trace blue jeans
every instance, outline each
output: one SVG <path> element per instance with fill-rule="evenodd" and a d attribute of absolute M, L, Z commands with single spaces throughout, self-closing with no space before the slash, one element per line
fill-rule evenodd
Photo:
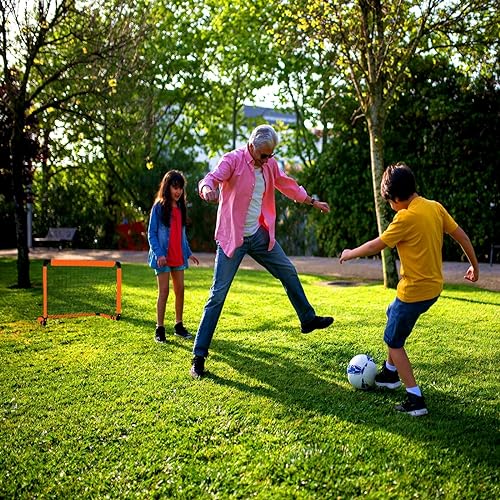
<path fill-rule="evenodd" d="M 391 348 L 402 348 L 407 338 L 410 334 L 420 315 L 424 313 L 437 301 L 438 297 L 427 300 L 411 303 L 404 302 L 396 297 L 392 303 L 387 307 L 387 322 L 384 333 L 384 342 Z"/>
<path fill-rule="evenodd" d="M 276 278 L 280 280 L 292 305 L 296 312 L 301 323 L 306 323 L 315 317 L 315 312 L 306 297 L 295 268 L 282 249 L 277 241 L 272 250 L 268 251 L 269 235 L 267 230 L 261 226 L 257 232 L 249 237 L 245 237 L 242 245 L 236 249 L 234 255 L 230 258 L 225 255 L 218 244 L 217 247 L 214 270 L 214 276 L 208 299 L 204 309 L 193 347 L 193 354 L 204 357 L 208 356 L 208 350 L 230 286 L 243 258 L 247 254 L 260 264 Z"/>

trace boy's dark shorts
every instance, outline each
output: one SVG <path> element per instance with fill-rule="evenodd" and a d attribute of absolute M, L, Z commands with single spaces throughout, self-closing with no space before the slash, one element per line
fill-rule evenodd
<path fill-rule="evenodd" d="M 438 297 L 428 300 L 410 303 L 401 301 L 396 297 L 394 301 L 387 307 L 387 322 L 384 334 L 384 340 L 387 345 L 392 348 L 402 348 L 407 338 L 410 334 L 419 316 L 425 312 L 437 301 Z"/>

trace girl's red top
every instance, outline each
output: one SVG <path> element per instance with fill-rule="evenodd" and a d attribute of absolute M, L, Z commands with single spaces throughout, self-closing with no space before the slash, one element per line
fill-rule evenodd
<path fill-rule="evenodd" d="M 181 243 L 182 233 L 182 218 L 180 209 L 177 207 L 172 207 L 171 217 L 170 221 L 169 242 L 167 257 L 167 266 L 172 267 L 177 267 L 183 265 L 184 261 L 182 253 L 182 247 Z"/>

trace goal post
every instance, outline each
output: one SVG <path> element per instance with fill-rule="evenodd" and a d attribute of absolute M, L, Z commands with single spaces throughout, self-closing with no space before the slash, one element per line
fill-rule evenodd
<path fill-rule="evenodd" d="M 43 308 L 42 316 L 38 317 L 39 323 L 45 326 L 49 318 L 64 318 L 86 316 L 101 316 L 108 319 L 119 320 L 121 316 L 122 298 L 122 270 L 120 261 L 102 260 L 54 259 L 46 259 L 43 264 L 42 272 Z"/>

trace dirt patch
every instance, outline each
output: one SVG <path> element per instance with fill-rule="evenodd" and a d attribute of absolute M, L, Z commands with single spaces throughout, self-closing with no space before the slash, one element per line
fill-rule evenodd
<path fill-rule="evenodd" d="M 346 287 L 351 287 L 365 285 L 368 283 L 356 281 L 330 281 L 328 282 L 324 282 L 323 284 L 327 286 Z"/>

